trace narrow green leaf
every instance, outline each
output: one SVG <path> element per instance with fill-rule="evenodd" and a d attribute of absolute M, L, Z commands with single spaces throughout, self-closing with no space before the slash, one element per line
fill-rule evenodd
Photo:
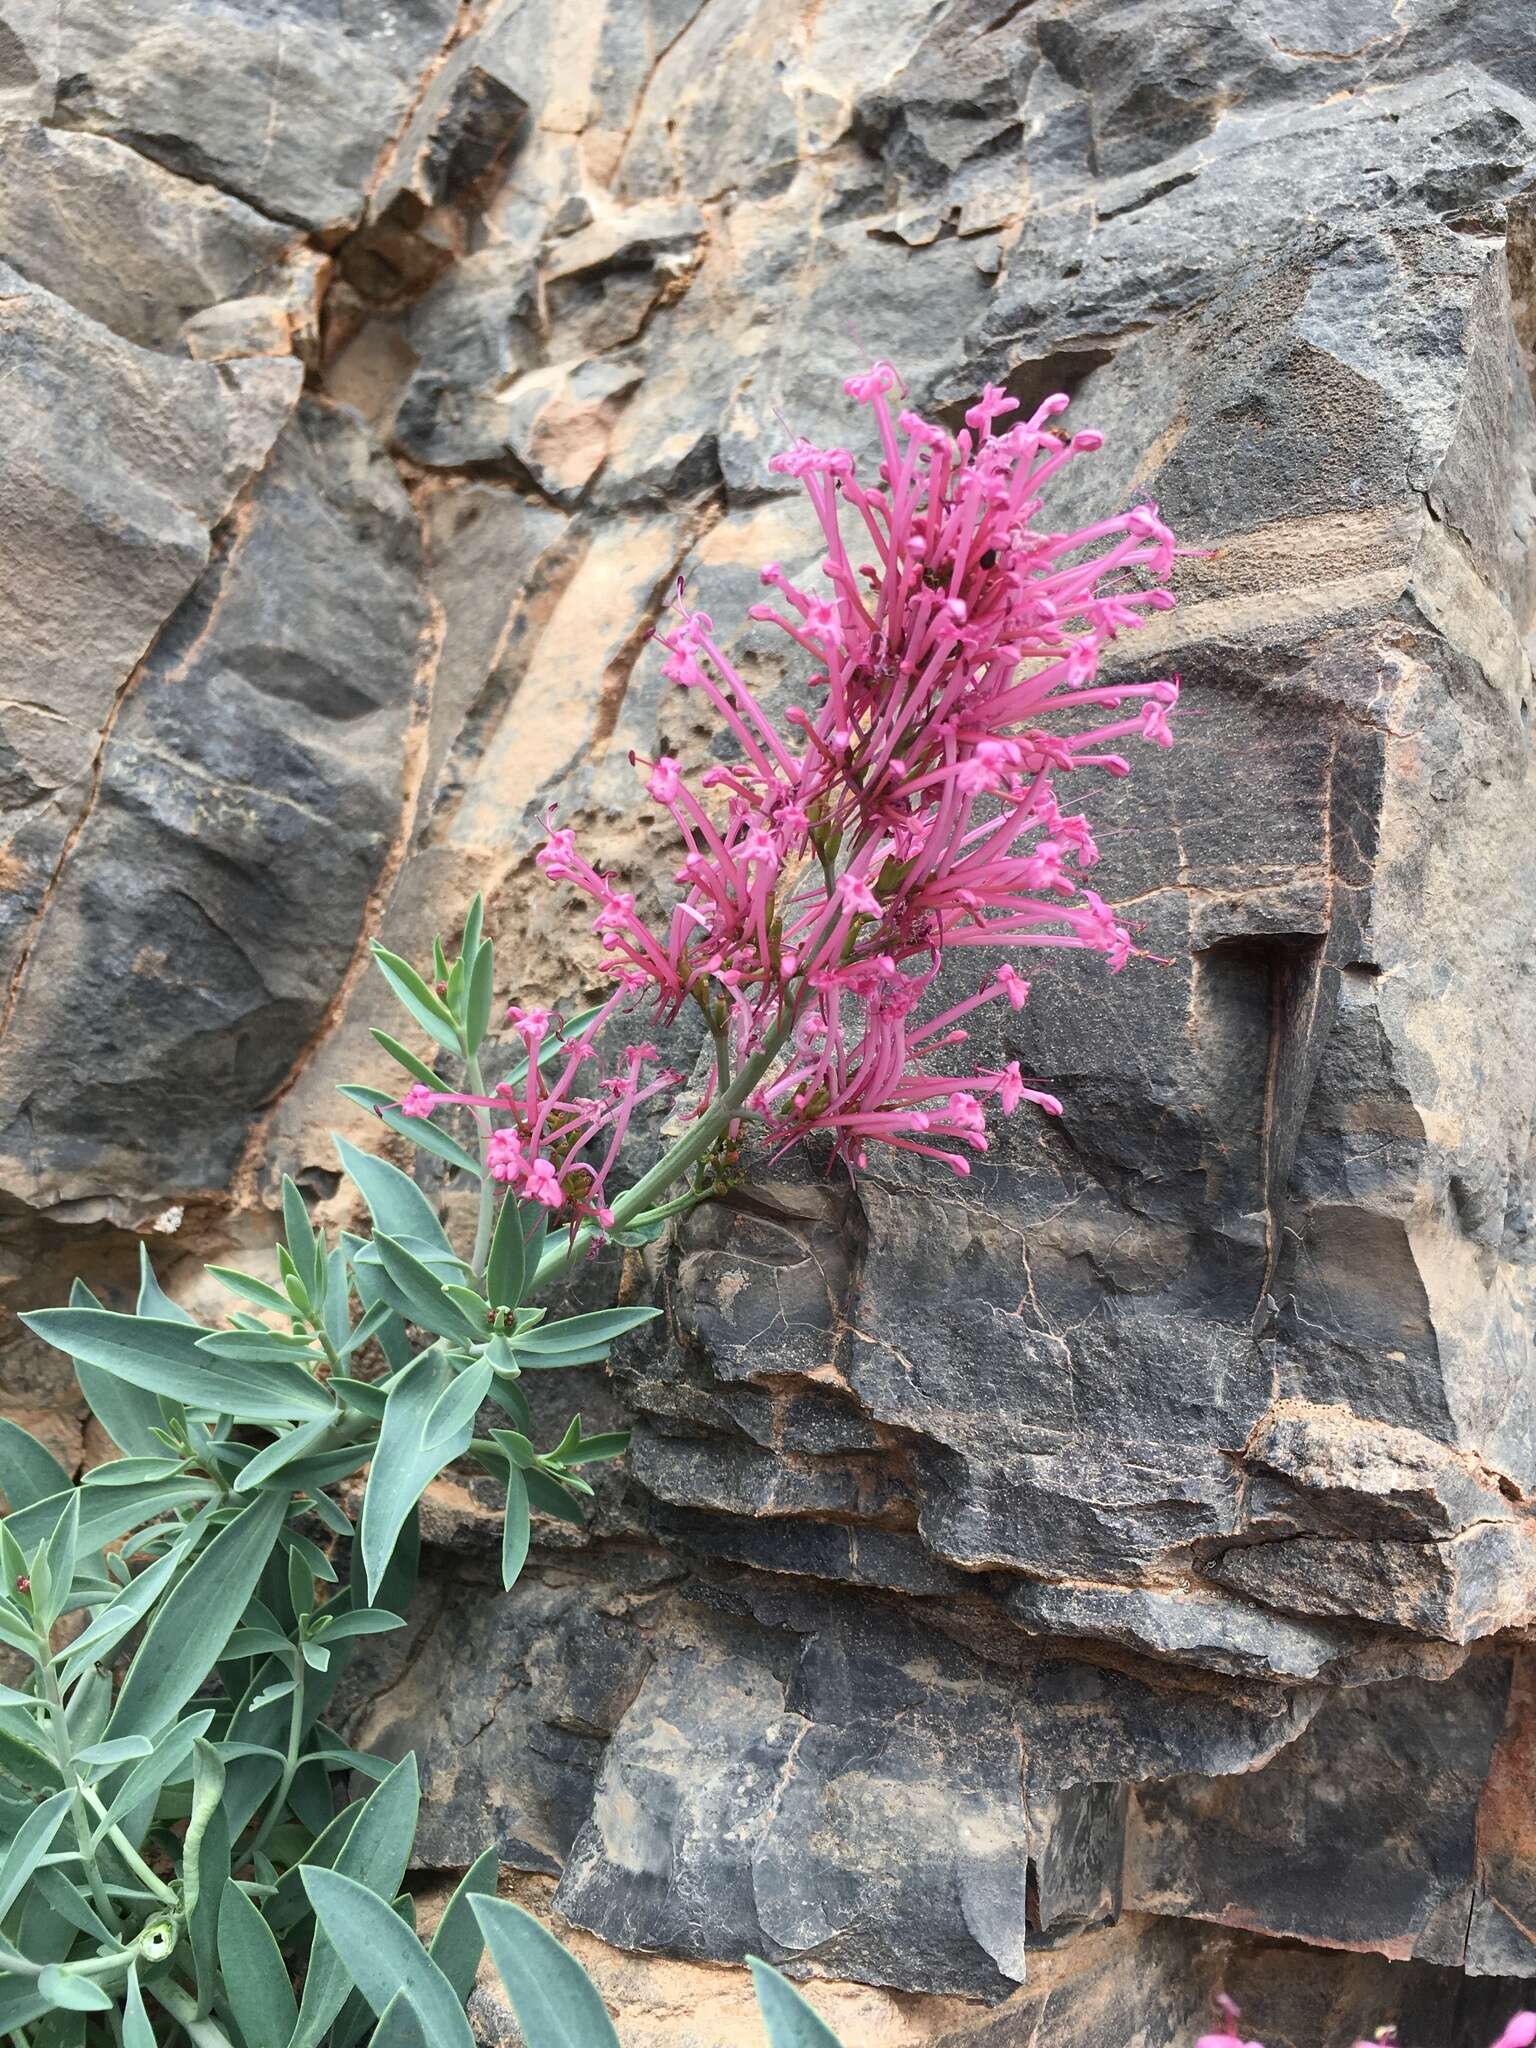
<path fill-rule="evenodd" d="M 484 1039 L 490 1023 L 494 998 L 494 965 L 492 944 L 487 940 L 470 954 L 466 947 L 466 957 L 472 957 L 465 1002 L 465 1033 L 467 1050 L 473 1054 Z"/>
<path fill-rule="evenodd" d="M 101 1835 L 110 1824 L 124 1823 L 131 1835 L 135 1816 L 147 1826 L 148 1815 L 163 1786 L 184 1777 L 197 1739 L 205 1734 L 213 1719 L 212 1709 L 202 1709 L 166 1730 L 156 1742 L 150 1756 L 138 1762 L 119 1785 L 107 1806 L 106 1818 L 97 1823 L 96 1834 Z"/>
<path fill-rule="evenodd" d="M 477 957 L 483 936 L 484 904 L 483 894 L 477 891 L 467 911 L 460 941 L 460 958 L 472 961 Z"/>
<path fill-rule="evenodd" d="M 468 1446 L 472 1424 L 466 1422 L 456 1437 L 429 1442 L 425 1428 L 435 1406 L 454 1378 L 441 1352 L 434 1347 L 421 1354 L 396 1380 L 390 1390 L 377 1446 L 370 1469 L 360 1524 L 360 1546 L 371 1605 L 407 1517 L 432 1479 Z"/>
<path fill-rule="evenodd" d="M 404 1874 L 415 1832 L 420 1797 L 415 1757 L 409 1753 L 370 1795 L 333 1860 L 332 1868 L 385 1901 L 394 1897 Z M 290 2048 L 314 2048 L 345 2002 L 351 1983 L 350 1973 L 322 1926 L 317 1925 L 305 1980 L 299 2016 L 291 2037 Z M 312 1877 L 315 1865 L 302 1874 Z"/>
<path fill-rule="evenodd" d="M 85 1664 L 105 1657 L 132 1629 L 158 1599 L 186 1553 L 186 1544 L 177 1545 L 136 1577 L 104 1608 L 70 1646 L 61 1672 L 66 1685 Z"/>
<path fill-rule="evenodd" d="M 221 1364 L 200 1347 L 203 1334 L 196 1326 L 85 1309 L 57 1309 L 34 1312 L 21 1320 L 54 1347 L 150 1392 L 253 1422 L 294 1420 L 329 1411 L 331 1404 L 325 1391 L 296 1365 L 271 1365 L 258 1377 Z"/>
<path fill-rule="evenodd" d="M 632 1433 L 627 1430 L 597 1434 L 580 1440 L 576 1447 L 564 1455 L 562 1464 L 573 1466 L 608 1460 L 623 1456 L 629 1448 Z"/>
<path fill-rule="evenodd" d="M 234 1294 L 264 1308 L 286 1315 L 291 1313 L 291 1303 L 286 1296 L 267 1283 L 234 1269 L 210 1265 L 205 1270 Z"/>
<path fill-rule="evenodd" d="M 77 1381 L 91 1411 L 121 1450 L 129 1455 L 158 1455 L 164 1448 L 154 1433 L 162 1421 L 154 1397 L 79 1359 L 72 1360 Z M 78 1277 L 72 1284 L 68 1303 L 73 1308 L 99 1308 L 101 1304 Z"/>
<path fill-rule="evenodd" d="M 246 1464 L 234 1482 L 235 1492 L 251 1492 L 263 1486 L 272 1476 L 297 1459 L 311 1452 L 333 1427 L 335 1411 L 330 1416 L 317 1416 L 277 1437 Z"/>
<path fill-rule="evenodd" d="M 208 1544 L 161 1604 L 126 1675 L 109 1728 L 110 1734 L 156 1733 L 171 1721 L 207 1676 L 250 1600 L 283 1521 L 288 1503 L 282 1493 L 259 1495 Z"/>
<path fill-rule="evenodd" d="M 519 1577 L 527 1558 L 530 1542 L 530 1504 L 527 1484 L 522 1470 L 509 1461 L 506 1479 L 506 1503 L 504 1517 L 502 1556 L 502 1571 L 504 1587 L 510 1589 Z"/>
<path fill-rule="evenodd" d="M 533 1917 L 509 1901 L 477 1897 L 472 1908 L 511 2003 L 527 2048 L 619 2048 L 618 2038 L 600 1994 L 575 1957 Z"/>
<path fill-rule="evenodd" d="M 458 1032 L 442 1002 L 408 963 L 375 943 L 372 949 L 373 957 L 394 993 L 418 1024 L 444 1049 L 457 1054 L 462 1053 Z"/>
<path fill-rule="evenodd" d="M 457 1440 L 468 1430 L 487 1395 L 492 1379 L 492 1372 L 488 1363 L 482 1360 L 463 1371 L 439 1398 L 424 1425 L 425 1449 L 429 1452 L 440 1444 Z"/>
<path fill-rule="evenodd" d="M 500 1863 L 495 1848 L 484 1851 L 463 1876 L 439 1922 L 428 1947 L 432 1959 L 445 1976 L 461 2006 L 472 1992 L 484 1942 L 472 1908 L 476 1897 L 495 1897 Z"/>
<path fill-rule="evenodd" d="M 91 1978 L 78 1975 L 59 1965 L 50 1965 L 43 1970 L 37 1981 L 37 1990 L 51 2005 L 73 2011 L 86 2012 L 112 2010 L 112 2000 Z"/>
<path fill-rule="evenodd" d="M 837 2038 L 798 1991 L 778 1972 L 757 1958 L 747 1957 L 758 2001 L 768 2033 L 770 2048 L 841 2048 Z"/>
<path fill-rule="evenodd" d="M 122 2023 L 122 2048 L 157 2048 L 154 2032 L 146 2011 L 139 1983 L 136 1965 L 130 1965 L 127 1979 Z"/>
<path fill-rule="evenodd" d="M 493 1234 L 485 1277 L 489 1302 L 499 1308 L 516 1308 L 522 1300 L 527 1272 L 525 1256 L 526 1223 L 521 1202 L 509 1193 L 503 1201 Z"/>
<path fill-rule="evenodd" d="M 49 1631 L 69 1603 L 80 1544 L 81 1490 L 71 1488 L 53 1529 L 33 1561 L 31 1570 L 33 1611 L 42 1630 Z"/>
<path fill-rule="evenodd" d="M 431 1202 L 410 1176 L 383 1160 L 361 1152 L 338 1135 L 332 1134 L 344 1169 L 362 1193 L 378 1230 L 396 1238 L 420 1238 L 439 1247 L 451 1256 L 452 1249 Z"/>
<path fill-rule="evenodd" d="M 79 1545 L 82 1552 L 93 1553 L 169 1511 L 215 1498 L 217 1489 L 206 1479 L 187 1476 L 133 1485 L 80 1489 Z M 6 1518 L 5 1524 L 24 1547 L 42 1541 L 55 1524 L 68 1496 L 55 1496 Z"/>
<path fill-rule="evenodd" d="M 43 1856 L 47 1854 L 70 1803 L 70 1793 L 61 1791 L 34 1808 L 10 1842 L 0 1863 L 0 1920 L 5 1917 L 36 1869 Z"/>
<path fill-rule="evenodd" d="M 220 1906 L 217 1940 L 219 1961 L 228 2007 L 236 2016 L 246 2048 L 285 2048 L 297 2021 L 297 2005 L 280 1950 L 260 1911 L 236 1885 L 226 1884 Z"/>
<path fill-rule="evenodd" d="M 414 1256 L 403 1244 L 380 1231 L 375 1233 L 374 1246 L 393 1292 L 396 1307 L 413 1323 L 437 1335 L 461 1341 L 485 1336 L 483 1317 L 477 1326 L 445 1293 L 443 1283 L 429 1266 Z"/>
<path fill-rule="evenodd" d="M 324 1638 L 328 1644 L 352 1637 L 390 1632 L 405 1625 L 404 1618 L 377 1606 L 338 1615 L 326 1628 Z"/>
<path fill-rule="evenodd" d="M 291 1178 L 284 1174 L 281 1183 L 281 1198 L 286 1244 L 299 1276 L 312 1299 L 317 1291 L 318 1251 L 316 1235 L 309 1222 L 307 1206 L 301 1192 Z"/>
<path fill-rule="evenodd" d="M 195 1325 L 196 1318 L 165 1294 L 158 1281 L 149 1258 L 147 1248 L 141 1240 L 139 1247 L 140 1284 L 136 1304 L 136 1314 L 141 1317 L 157 1318 Z"/>
<path fill-rule="evenodd" d="M 72 1479 L 43 1444 L 15 1423 L 0 1418 L 0 1487 L 9 1510 L 24 1508 L 70 1487 Z"/>
<path fill-rule="evenodd" d="M 314 1869 L 304 1872 L 304 1883 L 319 1920 L 354 1981 L 376 2013 L 383 2014 L 397 1994 L 403 1993 L 421 2016 L 433 2048 L 473 2048 L 473 2038 L 461 2004 L 444 1975 L 386 1902 L 362 1885 L 335 1870 Z"/>
<path fill-rule="evenodd" d="M 371 1036 L 411 1077 L 413 1081 L 435 1090 L 442 1090 L 443 1083 L 430 1066 L 389 1034 L 377 1028 L 371 1028 Z"/>
<path fill-rule="evenodd" d="M 621 1336 L 655 1319 L 661 1311 L 653 1306 L 637 1306 L 597 1311 L 572 1317 L 556 1323 L 545 1323 L 515 1338 L 515 1348 L 519 1356 L 541 1356 L 588 1349 L 594 1344 L 608 1345 Z"/>
<path fill-rule="evenodd" d="M 386 1127 L 478 1180 L 481 1175 L 481 1166 L 476 1158 L 428 1117 L 409 1116 L 395 1107 L 396 1098 L 382 1091 L 358 1085 L 346 1085 L 337 1090 L 346 1098 L 374 1111 Z"/>
<path fill-rule="evenodd" d="M 148 1738 L 140 1735 L 134 1735 L 88 1745 L 74 1751 L 75 1764 L 101 1768 L 108 1768 L 152 1754 L 153 1745 Z"/>

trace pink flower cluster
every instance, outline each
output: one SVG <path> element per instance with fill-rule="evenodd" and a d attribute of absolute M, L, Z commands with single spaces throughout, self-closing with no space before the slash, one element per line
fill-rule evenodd
<path fill-rule="evenodd" d="M 621 988 L 579 1032 L 564 1038 L 557 1020 L 546 1010 L 511 1008 L 507 1018 L 525 1047 L 526 1067 L 518 1081 L 500 1083 L 489 1096 L 434 1090 L 418 1082 L 398 1104 L 404 1116 L 426 1117 L 443 1104 L 463 1105 L 507 1119 L 490 1129 L 486 1146 L 487 1171 L 523 1199 L 535 1201 L 575 1223 L 586 1218 L 606 1228 L 614 1219 L 603 1195 L 636 1109 L 659 1091 L 676 1088 L 684 1076 L 661 1067 L 647 1081 L 643 1072 L 660 1058 L 654 1045 L 626 1048 L 619 1070 L 598 1082 L 588 1093 L 577 1093 L 577 1079 L 599 1055 L 596 1040 L 626 992 Z"/>
<path fill-rule="evenodd" d="M 1166 748 L 1178 681 L 1097 683 L 1104 645 L 1174 599 L 1165 586 L 1177 550 L 1154 505 L 1142 505 L 1069 533 L 1041 525 L 1042 492 L 1067 462 L 1102 445 L 1099 434 L 1052 431 L 1068 399 L 1050 397 L 1027 419 L 1002 427 L 1017 402 L 990 385 L 955 436 L 908 409 L 893 414 L 896 371 L 880 362 L 844 389 L 872 412 L 883 452 L 876 482 L 861 484 L 850 452 L 798 442 L 769 466 L 802 480 L 824 535 L 826 596 L 810 594 L 772 564 L 761 575 L 776 597 L 750 614 L 779 626 L 808 658 L 810 708 L 797 703 L 776 723 L 723 652 L 706 613 L 685 611 L 665 641 L 669 679 L 706 696 L 735 739 L 740 759 L 702 774 L 697 793 L 668 756 L 649 764 L 648 793 L 671 813 L 684 841 L 680 896 L 663 929 L 651 930 L 628 894 L 581 856 L 570 831 L 551 829 L 539 861 L 550 878 L 572 882 L 599 905 L 594 925 L 624 986 L 652 990 L 663 1022 L 693 998 L 711 1021 L 726 1074 L 756 1060 L 764 1068 L 745 1106 L 779 1144 L 823 1131 L 849 1166 L 863 1167 L 871 1141 L 935 1156 L 965 1174 L 966 1152 L 986 1150 L 986 1105 L 1062 1107 L 1010 1062 L 997 1071 L 933 1072 L 927 1062 L 966 1041 L 962 1018 L 994 999 L 1021 1007 L 1029 984 L 1008 966 L 935 1015 L 929 996 L 944 960 L 958 949 L 1095 949 L 1119 970 L 1133 951 L 1131 935 L 1083 878 L 1099 858 L 1087 820 L 1058 806 L 1054 783 L 1083 770 L 1130 772 L 1114 743 L 1131 736 Z"/>
<path fill-rule="evenodd" d="M 1258 2041 L 1244 2041 L 1236 2025 L 1241 2016 L 1239 2007 L 1224 1992 L 1217 1996 L 1216 2003 L 1222 2015 L 1221 2029 L 1201 2036 L 1195 2048 L 1264 2048 Z M 1491 2048 L 1532 2048 L 1536 2041 L 1536 2011 L 1520 2011 L 1511 2018 Z M 1378 2033 L 1373 2041 L 1357 2041 L 1352 2048 L 1395 2048 L 1396 2032 L 1392 2027 Z"/>

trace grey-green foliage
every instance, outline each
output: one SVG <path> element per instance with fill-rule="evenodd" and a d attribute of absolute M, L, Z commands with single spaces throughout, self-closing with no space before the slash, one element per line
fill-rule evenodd
<path fill-rule="evenodd" d="M 162 1291 L 146 1258 L 134 1313 L 107 1310 L 78 1282 L 68 1305 L 27 1315 L 29 1328 L 73 1359 L 84 1396 L 121 1456 L 73 1483 L 44 1447 L 12 1423 L 0 1423 L 0 1649 L 11 1654 L 0 1696 L 0 2033 L 41 2048 L 146 2048 L 185 2037 L 201 2048 L 394 2048 L 468 2040 L 462 2009 L 482 1948 L 471 1903 L 496 1882 L 493 1857 L 477 1864 L 427 1951 L 400 1915 L 419 1798 L 413 1757 L 390 1768 L 352 1750 L 324 1723 L 327 1704 L 359 1637 L 396 1628 L 414 1585 L 417 1502 L 443 1467 L 467 1455 L 507 1489 L 506 1584 L 523 1568 L 533 1510 L 581 1519 L 584 1465 L 623 1453 L 623 1435 L 585 1436 L 578 1417 L 550 1449 L 534 1443 L 520 1375 L 595 1361 L 655 1311 L 620 1308 L 553 1321 L 531 1301 L 547 1246 L 545 1212 L 500 1195 L 482 1154 L 433 1122 L 384 1112 L 383 1121 L 480 1184 L 479 1225 L 471 1258 L 460 1258 L 421 1187 L 392 1163 L 336 1141 L 373 1220 L 371 1235 L 331 1240 L 313 1225 L 298 1187 L 284 1181 L 276 1281 L 210 1267 L 233 1301 L 225 1326 L 206 1329 Z M 476 902 L 454 964 L 437 949 L 434 985 L 388 954 L 379 955 L 387 980 L 442 1054 L 458 1056 L 477 1095 L 495 971 Z M 370 1955 L 410 1956 L 391 1999 Z M 378 1036 L 413 1078 L 437 1077 L 398 1041 Z M 337 1493 L 367 1468 L 357 1528 Z M 505 1425 L 475 1434 L 487 1400 Z M 346 1805 L 343 1787 L 360 1777 L 371 1789 Z"/>

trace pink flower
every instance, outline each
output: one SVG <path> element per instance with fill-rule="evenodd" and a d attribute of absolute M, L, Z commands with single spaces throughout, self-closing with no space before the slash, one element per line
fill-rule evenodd
<path fill-rule="evenodd" d="M 1118 743 L 1134 736 L 1169 746 L 1178 680 L 1099 681 L 1104 648 L 1168 604 L 1175 540 L 1153 504 L 1140 505 L 1072 531 L 1054 529 L 1043 512 L 1053 476 L 1102 445 L 1099 434 L 1054 429 L 1068 400 L 1051 395 L 1027 417 L 1001 387 L 987 386 L 957 435 L 891 402 L 900 379 L 881 361 L 844 387 L 871 415 L 881 455 L 875 475 L 861 479 L 850 451 L 798 441 L 769 466 L 802 481 L 824 542 L 821 590 L 801 589 L 776 562 L 761 572 L 774 601 L 752 606 L 807 657 L 802 700 L 774 717 L 722 649 L 709 615 L 683 606 L 665 639 L 667 676 L 709 701 L 735 756 L 691 788 L 670 756 L 655 762 L 646 787 L 671 810 L 683 840 L 680 900 L 653 926 L 632 897 L 582 859 L 569 832 L 551 830 L 540 864 L 595 901 L 597 929 L 622 989 L 648 985 L 663 1023 L 696 1000 L 719 1033 L 723 1074 L 755 1064 L 750 1107 L 773 1145 L 824 1132 L 849 1166 L 863 1165 L 874 1143 L 930 1155 L 962 1173 L 985 1138 L 985 1109 L 1062 1111 L 1058 1099 L 1026 1083 L 1017 1060 L 997 1072 L 949 1073 L 934 1064 L 966 1043 L 968 1012 L 993 999 L 1021 1009 L 1030 984 L 1011 964 L 947 1007 L 936 984 L 965 948 L 1096 951 L 1117 971 L 1132 957 L 1131 933 L 1081 878 L 1100 858 L 1086 817 L 1057 802 L 1061 779 L 1131 772 Z"/>
<path fill-rule="evenodd" d="M 447 1100 L 422 1083 L 415 1083 L 397 1105 L 401 1114 L 414 1118 L 424 1118 L 430 1116 L 440 1100 Z"/>

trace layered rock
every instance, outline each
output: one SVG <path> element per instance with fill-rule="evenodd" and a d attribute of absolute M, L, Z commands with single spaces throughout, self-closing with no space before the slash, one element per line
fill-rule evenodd
<path fill-rule="evenodd" d="M 551 1529 L 510 1600 L 487 1583 L 488 1494 L 445 1487 L 429 1516 L 431 1589 L 352 1689 L 358 1737 L 424 1753 L 427 1867 L 462 1865 L 485 1837 L 612 1950 L 726 1961 L 749 1950 L 868 1990 L 832 1994 L 850 2042 L 1183 2039 L 1218 1974 L 1298 2036 L 1402 2014 L 1405 2040 L 1476 2038 L 1505 1976 L 1534 1974 L 1527 1632 L 1536 1612 L 1536 1378 L 1531 1371 L 1531 627 L 1536 41 L 1519 6 L 1295 0 L 1280 9 L 1124 0 L 830 0 L 501 0 L 345 22 L 304 9 L 30 9 L 0 21 L 0 371 L 10 404 L 4 690 L 0 1267 L 14 1305 L 58 1297 L 71 1262 L 111 1290 L 150 1220 L 183 1289 L 201 1252 L 261 1241 L 279 1168 L 339 1218 L 335 1082 L 379 1079 L 365 938 L 417 954 L 478 888 L 524 992 L 569 1001 L 594 982 L 592 942 L 530 862 L 552 799 L 643 895 L 671 864 L 628 750 L 704 759 L 715 735 L 661 678 L 648 638 L 680 574 L 721 623 L 744 615 L 761 560 L 814 564 L 817 535 L 767 457 L 785 430 L 846 434 L 840 377 L 875 349 L 951 420 L 989 376 L 1027 402 L 1062 388 L 1108 441 L 1052 504 L 1061 521 L 1153 495 L 1186 542 L 1177 609 L 1122 648 L 1126 673 L 1181 672 L 1179 746 L 1095 800 L 1104 887 L 1151 954 L 1120 977 L 1068 960 L 984 1046 L 1049 1078 L 1068 1106 L 1059 1124 L 1015 1124 L 965 1185 L 881 1165 L 854 1190 L 785 1164 L 648 1255 L 665 1323 L 583 1398 L 636 1435 L 583 1543 Z M 70 1396 L 18 1335 L 3 1354 L 9 1405 L 64 1444 L 79 1427 Z M 680 2040 L 672 1977 L 609 1956 L 603 1967 Z M 768 690 L 792 683 L 756 629 L 738 647 Z"/>

